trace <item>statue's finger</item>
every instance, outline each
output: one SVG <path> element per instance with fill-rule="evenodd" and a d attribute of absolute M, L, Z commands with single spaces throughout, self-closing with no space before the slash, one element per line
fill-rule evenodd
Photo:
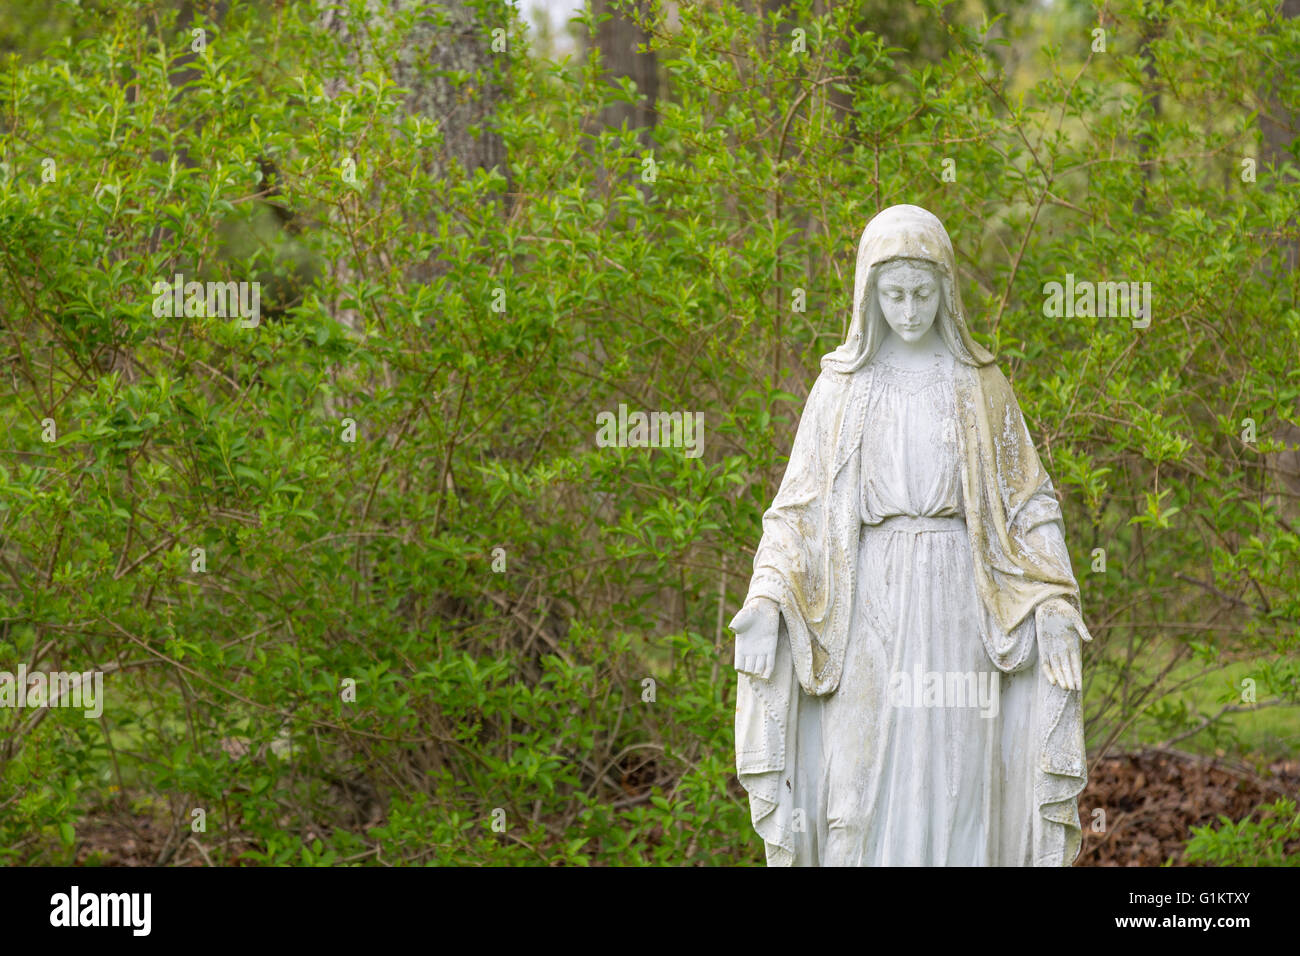
<path fill-rule="evenodd" d="M 1076 648 L 1070 653 L 1070 662 L 1072 670 L 1074 690 L 1082 690 L 1081 657 L 1081 652 Z"/>
<path fill-rule="evenodd" d="M 1062 685 L 1065 689 L 1070 690 L 1076 689 L 1074 683 L 1073 670 L 1070 653 L 1071 652 L 1065 651 L 1059 654 L 1057 662 L 1058 670 L 1062 677 Z"/>
<path fill-rule="evenodd" d="M 1060 684 L 1053 669 L 1051 658 L 1047 655 L 1043 655 L 1042 660 L 1042 666 L 1049 681 L 1054 684 Z"/>
<path fill-rule="evenodd" d="M 1061 687 L 1067 690 L 1073 690 L 1073 673 L 1069 661 L 1068 654 L 1063 653 L 1057 657 L 1057 667 L 1062 679 Z"/>

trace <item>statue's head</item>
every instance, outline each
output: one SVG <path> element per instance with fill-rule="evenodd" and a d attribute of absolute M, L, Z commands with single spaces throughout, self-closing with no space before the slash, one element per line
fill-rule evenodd
<path fill-rule="evenodd" d="M 908 342 L 917 340 L 936 324 L 942 341 L 959 361 L 971 365 L 986 365 L 994 358 L 969 335 L 956 282 L 955 258 L 949 235 L 935 215 L 917 206 L 896 205 L 883 210 L 866 225 L 859 246 L 855 279 L 853 310 L 845 343 L 822 359 L 823 367 L 850 373 L 871 360 L 891 328 Z"/>
<path fill-rule="evenodd" d="M 922 340 L 933 325 L 941 307 L 940 278 L 934 264 L 928 260 L 908 259 L 896 259 L 879 265 L 875 280 L 876 306 L 887 324 L 899 338 L 910 344 Z"/>

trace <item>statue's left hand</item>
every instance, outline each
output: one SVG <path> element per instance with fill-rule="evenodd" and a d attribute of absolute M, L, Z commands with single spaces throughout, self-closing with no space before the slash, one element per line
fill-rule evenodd
<path fill-rule="evenodd" d="M 1043 602 L 1034 610 L 1040 662 L 1050 682 L 1067 690 L 1082 690 L 1081 660 L 1081 642 L 1092 639 L 1079 613 L 1072 604 L 1062 598 L 1054 598 Z"/>

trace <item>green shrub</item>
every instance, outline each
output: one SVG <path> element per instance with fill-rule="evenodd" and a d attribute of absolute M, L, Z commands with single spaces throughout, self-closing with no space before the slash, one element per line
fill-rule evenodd
<path fill-rule="evenodd" d="M 1221 825 L 1217 830 L 1212 826 L 1194 827 L 1185 852 L 1187 862 L 1213 866 L 1300 866 L 1300 854 L 1287 848 L 1300 842 L 1300 813 L 1294 800 L 1283 799 L 1271 804 L 1263 804 L 1248 817 L 1235 823 L 1226 816 L 1219 815 Z"/>

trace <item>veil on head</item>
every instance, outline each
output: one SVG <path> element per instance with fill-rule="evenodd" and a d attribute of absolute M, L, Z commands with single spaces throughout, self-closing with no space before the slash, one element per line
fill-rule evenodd
<path fill-rule="evenodd" d="M 934 265 L 939 276 L 942 296 L 936 321 L 940 336 L 959 362 L 979 366 L 991 363 L 994 357 L 972 338 L 967 325 L 956 281 L 955 257 L 950 239 L 940 220 L 927 210 L 913 205 L 894 205 L 878 213 L 867 225 L 861 237 L 857 256 L 852 316 L 846 342 L 822 358 L 822 368 L 844 373 L 855 372 L 873 357 L 888 330 L 874 295 L 879 265 L 898 259 L 924 260 Z"/>

